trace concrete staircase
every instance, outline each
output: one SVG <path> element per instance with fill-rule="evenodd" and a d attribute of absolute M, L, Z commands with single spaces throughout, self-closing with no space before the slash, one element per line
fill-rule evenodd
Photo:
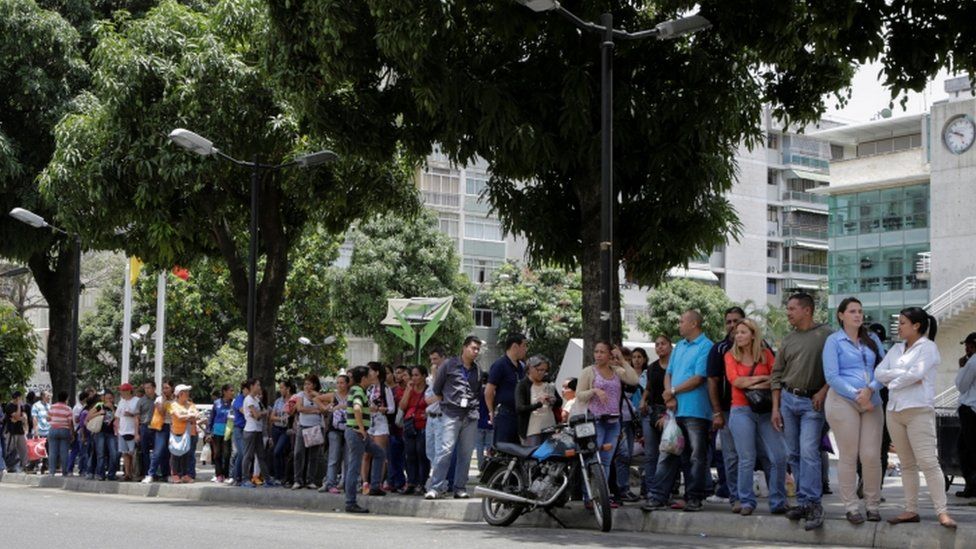
<path fill-rule="evenodd" d="M 937 382 L 940 405 L 953 406 L 958 397 L 954 384 L 954 379 L 958 369 L 958 360 L 963 354 L 963 349 L 960 343 L 969 333 L 976 331 L 976 275 L 964 279 L 944 293 L 932 300 L 925 308 L 937 320 L 939 327 L 936 340 L 942 359 Z"/>

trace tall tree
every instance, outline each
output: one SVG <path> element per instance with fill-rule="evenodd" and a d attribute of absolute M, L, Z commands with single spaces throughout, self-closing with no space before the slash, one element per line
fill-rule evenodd
<path fill-rule="evenodd" d="M 392 153 L 400 143 L 424 155 L 435 141 L 457 162 L 483 156 L 493 174 L 487 198 L 510 232 L 526 235 L 533 259 L 582 269 L 584 334 L 588 345 L 596 337 L 599 324 L 600 159 L 600 88 L 599 37 L 583 33 L 558 15 L 534 13 L 513 1 L 269 0 L 279 43 L 278 77 L 313 133 L 347 135 L 358 151 L 378 158 Z M 940 15 L 973 10 L 934 2 L 923 9 L 926 34 L 938 40 L 923 46 L 928 56 L 906 51 L 903 45 L 915 27 L 913 2 L 847 1 L 824 4 L 802 0 L 694 1 L 684 0 L 587 2 L 568 0 L 562 4 L 584 19 L 596 22 L 603 11 L 612 12 L 616 26 L 634 31 L 699 7 L 714 26 L 711 30 L 672 42 L 618 40 L 614 53 L 615 252 L 631 277 L 643 285 L 659 283 L 668 270 L 738 234 L 737 218 L 723 195 L 734 181 L 736 147 L 759 140 L 761 105 L 772 102 L 779 117 L 801 121 L 815 120 L 825 111 L 825 96 L 848 87 L 855 63 L 886 53 L 895 57 L 888 69 L 888 85 L 915 88 L 949 56 L 961 67 L 974 65 L 973 40 L 963 44 L 952 35 L 973 35 L 961 16 L 948 23 Z"/>
<path fill-rule="evenodd" d="M 647 299 L 648 307 L 648 314 L 638 317 L 638 326 L 641 330 L 652 337 L 663 334 L 678 342 L 678 322 L 681 315 L 689 309 L 694 309 L 703 315 L 703 330 L 710 339 L 717 341 L 725 337 L 724 314 L 727 309 L 735 305 L 720 287 L 690 280 L 676 279 L 660 285 L 650 292 Z"/>
<path fill-rule="evenodd" d="M 228 267 L 233 299 L 241 317 L 246 309 L 248 292 L 246 259 L 249 204 L 248 175 L 229 163 L 212 158 L 200 159 L 167 142 L 167 132 L 183 125 L 213 140 L 222 150 L 239 158 L 276 162 L 332 145 L 324 135 L 312 141 L 297 129 L 290 110 L 267 76 L 265 55 L 270 39 L 266 9 L 258 0 L 225 0 L 197 3 L 190 7 L 166 0 L 135 21 L 120 15 L 112 22 L 101 22 L 95 34 L 98 41 L 92 55 L 95 78 L 91 93 L 81 98 L 79 113 L 65 117 L 56 129 L 57 150 L 42 178 L 42 191 L 75 206 L 60 218 L 100 246 L 121 248 L 163 269 L 176 263 L 190 264 L 202 256 L 219 257 Z M 338 235 L 353 221 L 371 213 L 416 205 L 416 190 L 409 182 L 410 166 L 387 157 L 383 162 L 369 162 L 347 155 L 335 166 L 261 174 L 258 193 L 260 269 L 255 330 L 255 375 L 267 383 L 273 382 L 278 315 L 284 298 L 290 257 L 307 225 L 315 223 Z"/>
<path fill-rule="evenodd" d="M 0 303 L 0 388 L 6 391 L 24 386 L 30 378 L 34 369 L 34 362 L 37 343 L 31 325 L 18 315 L 14 308 L 4 303 Z M 10 395 L 0 395 L 1 399 Z"/>

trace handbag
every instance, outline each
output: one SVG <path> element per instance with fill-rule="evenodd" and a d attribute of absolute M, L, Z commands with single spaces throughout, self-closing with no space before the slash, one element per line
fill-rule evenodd
<path fill-rule="evenodd" d="M 91 433 L 99 433 L 102 431 L 104 415 L 100 414 L 86 420 L 85 428 Z"/>
<path fill-rule="evenodd" d="M 309 448 L 324 444 L 323 430 L 319 424 L 314 426 L 305 428 L 302 429 L 302 436 L 305 448 Z"/>
<path fill-rule="evenodd" d="M 168 445 L 171 455 L 179 457 L 184 455 L 190 451 L 191 436 L 190 434 L 191 428 L 188 422 L 183 434 L 178 435 L 171 432 Z"/>
<path fill-rule="evenodd" d="M 164 413 L 160 410 L 155 408 L 154 405 L 153 414 L 149 428 L 158 431 L 163 429 L 164 421 Z"/>
<path fill-rule="evenodd" d="M 744 394 L 751 410 L 757 414 L 763 414 L 772 412 L 772 394 L 771 389 L 745 389 Z M 758 362 L 751 367 L 749 376 L 752 377 L 758 364 Z"/>

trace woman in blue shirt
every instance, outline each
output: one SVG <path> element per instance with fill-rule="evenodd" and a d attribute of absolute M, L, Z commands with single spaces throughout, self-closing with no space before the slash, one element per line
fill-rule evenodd
<path fill-rule="evenodd" d="M 228 421 L 234 394 L 232 384 L 224 384 L 220 390 L 220 397 L 214 401 L 210 416 L 208 428 L 208 438 L 210 442 L 212 451 L 212 460 L 215 466 L 215 474 L 211 482 L 221 483 L 230 477 L 231 439 L 226 436 L 227 430 L 233 428 L 233 424 Z"/>
<path fill-rule="evenodd" d="M 860 524 L 865 521 L 857 494 L 857 463 L 860 458 L 862 466 L 863 488 L 867 520 L 874 522 L 882 520 L 879 511 L 882 475 L 880 450 L 884 424 L 882 401 L 879 394 L 882 384 L 874 378 L 874 369 L 884 356 L 883 345 L 863 324 L 864 316 L 861 302 L 852 296 L 841 301 L 836 316 L 842 328 L 827 338 L 824 346 L 823 361 L 825 379 L 830 387 L 825 402 L 825 414 L 837 441 L 839 459 L 838 472 L 841 499 L 845 506 L 847 520 L 853 524 Z"/>

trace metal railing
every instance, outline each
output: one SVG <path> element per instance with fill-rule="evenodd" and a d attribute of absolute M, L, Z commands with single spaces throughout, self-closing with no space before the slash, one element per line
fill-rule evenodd
<path fill-rule="evenodd" d="M 821 205 L 827 205 L 829 197 L 800 191 L 787 190 L 782 192 L 781 197 L 782 201 L 795 201 Z"/>
<path fill-rule="evenodd" d="M 826 227 L 822 229 L 803 227 L 785 226 L 782 231 L 782 238 L 802 238 L 827 241 L 828 237 L 828 232 Z"/>
<path fill-rule="evenodd" d="M 782 270 L 785 272 L 793 272 L 809 274 L 823 275 L 827 275 L 827 266 L 823 265 L 817 265 L 797 263 L 784 263 Z"/>
<path fill-rule="evenodd" d="M 939 296 L 933 299 L 930 303 L 925 306 L 926 311 L 940 322 L 954 315 L 957 311 L 966 307 L 976 302 L 976 276 L 972 276 L 964 279 L 960 282 Z"/>

